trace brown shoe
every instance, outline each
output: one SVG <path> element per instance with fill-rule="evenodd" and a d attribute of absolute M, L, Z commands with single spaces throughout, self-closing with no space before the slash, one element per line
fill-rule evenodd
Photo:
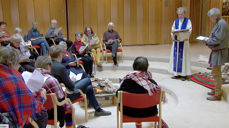
<path fill-rule="evenodd" d="M 213 96 L 216 94 L 213 92 L 209 92 L 206 94 Z"/>
<path fill-rule="evenodd" d="M 221 100 L 221 96 L 222 95 L 218 96 L 207 97 L 207 100 L 214 101 L 220 101 Z"/>
<path fill-rule="evenodd" d="M 97 64 L 98 67 L 102 67 L 102 64 L 100 63 Z"/>

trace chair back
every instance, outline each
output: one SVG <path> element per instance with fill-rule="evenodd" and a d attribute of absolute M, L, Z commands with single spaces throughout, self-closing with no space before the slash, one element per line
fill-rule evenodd
<path fill-rule="evenodd" d="M 154 106 L 158 104 L 160 104 L 161 98 L 161 91 L 151 96 L 148 93 L 144 94 L 138 94 L 134 93 L 122 92 L 121 95 L 122 105 L 125 106 L 131 107 L 134 108 L 146 108 Z"/>
<path fill-rule="evenodd" d="M 54 104 L 52 98 L 52 96 L 50 96 L 54 94 L 55 95 L 54 93 L 49 93 L 51 94 L 46 94 L 47 99 L 45 103 L 44 102 L 44 107 L 47 109 L 53 109 L 54 108 Z"/>

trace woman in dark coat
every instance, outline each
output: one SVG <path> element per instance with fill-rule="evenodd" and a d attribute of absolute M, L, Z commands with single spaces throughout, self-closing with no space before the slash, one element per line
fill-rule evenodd
<path fill-rule="evenodd" d="M 77 75 L 77 74 L 82 73 L 83 73 L 83 74 L 82 78 L 86 78 L 87 77 L 87 73 L 81 69 L 81 68 L 77 66 L 77 61 L 75 57 L 73 56 L 71 51 L 67 50 L 67 44 L 65 42 L 61 41 L 59 45 L 62 45 L 63 46 L 63 50 L 64 54 L 63 53 L 62 61 L 61 63 L 67 68 L 69 73 L 70 73 L 70 71 Z"/>

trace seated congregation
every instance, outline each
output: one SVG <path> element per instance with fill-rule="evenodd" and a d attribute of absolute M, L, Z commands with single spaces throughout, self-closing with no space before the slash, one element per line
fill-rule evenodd
<path fill-rule="evenodd" d="M 55 108 L 47 107 L 50 96 L 54 94 L 57 100 L 61 104 L 57 108 L 57 120 L 59 123 L 59 127 L 75 127 L 75 119 L 73 103 L 83 92 L 88 100 L 88 104 L 94 108 L 94 116 L 107 116 L 111 115 L 111 112 L 105 110 L 100 107 L 101 103 L 97 101 L 92 85 L 91 77 L 93 79 L 93 65 L 97 65 L 98 67 L 102 67 L 101 60 L 104 48 L 111 51 L 114 66 L 118 66 L 117 59 L 117 50 L 122 40 L 117 32 L 113 28 L 114 25 L 111 21 L 108 25 L 108 30 L 104 34 L 102 40 L 103 44 L 100 43 L 99 37 L 95 34 L 90 26 L 86 27 L 84 32 L 75 32 L 75 42 L 66 39 L 61 31 L 61 27 L 57 27 L 57 21 L 52 19 L 51 24 L 46 33 L 45 38 L 39 31 L 37 22 L 32 22 L 32 27 L 24 37 L 22 37 L 22 30 L 18 27 L 16 28 L 12 37 L 6 29 L 6 22 L 0 22 L 0 71 L 0 124 L 9 124 L 13 128 L 23 127 L 25 128 L 36 127 L 36 125 L 40 128 L 46 128 L 49 123 L 49 120 L 55 120 Z M 133 67 L 134 71 L 128 74 L 122 80 L 120 89 L 117 91 L 124 91 L 132 93 L 145 93 L 150 95 L 161 92 L 161 89 L 153 79 L 151 74 L 148 70 L 148 60 L 144 57 L 137 57 L 134 62 Z M 147 117 L 156 116 L 158 113 L 157 104 L 144 109 L 137 109 L 125 106 L 123 108 L 123 114 L 132 117 Z M 36 89 L 31 86 L 37 86 Z M 32 78 L 33 82 L 29 82 Z M 39 83 L 40 88 L 37 87 Z"/>

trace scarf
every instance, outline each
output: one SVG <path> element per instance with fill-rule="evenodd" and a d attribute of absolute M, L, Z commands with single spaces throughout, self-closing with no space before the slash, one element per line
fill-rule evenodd
<path fill-rule="evenodd" d="M 152 75 L 151 72 L 135 71 L 128 73 L 123 79 L 121 83 L 122 84 L 125 79 L 130 79 L 134 81 L 148 91 L 148 94 L 151 96 L 157 93 L 161 90 L 160 87 L 152 83 L 149 79 L 152 79 Z"/>

